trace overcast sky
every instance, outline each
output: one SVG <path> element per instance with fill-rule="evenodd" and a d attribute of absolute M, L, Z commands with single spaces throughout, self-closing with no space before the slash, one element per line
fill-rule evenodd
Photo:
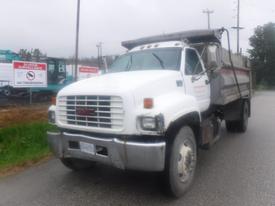
<path fill-rule="evenodd" d="M 150 35 L 180 31 L 185 30 L 207 28 L 207 22 L 206 15 L 202 13 L 202 10 L 208 8 L 215 11 L 211 16 L 211 27 L 215 28 L 223 26 L 229 28 L 236 25 L 236 0 L 81 0 L 80 35 L 79 55 L 88 57 L 97 55 L 96 43 L 100 41 L 104 42 L 103 47 L 103 54 L 119 54 L 125 51 L 120 45 L 121 41 Z M 20 48 L 39 48 L 50 56 L 68 57 L 74 55 L 75 37 L 76 5 L 77 0 L 0 0 L 0 49 L 10 49 L 17 52 Z M 275 22 L 275 0 L 241 0 L 241 26 L 246 27 L 241 32 L 241 46 L 245 51 L 249 46 L 248 38 L 253 34 L 254 28 L 258 25 L 262 25 L 268 22 Z M 236 47 L 236 33 L 231 29 L 231 37 L 234 50 Z"/>

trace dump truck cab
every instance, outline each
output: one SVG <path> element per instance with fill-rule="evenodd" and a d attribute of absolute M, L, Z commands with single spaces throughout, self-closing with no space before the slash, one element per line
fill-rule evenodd
<path fill-rule="evenodd" d="M 210 91 L 209 80 L 207 73 L 200 55 L 196 49 L 187 45 L 186 43 L 179 41 L 170 41 L 168 42 L 159 42 L 137 46 L 118 58 L 109 69 L 110 73 L 117 72 L 144 71 L 154 71 L 160 73 L 164 71 L 170 72 L 175 74 L 174 78 L 174 89 L 178 88 L 183 94 L 193 96 L 198 104 L 198 111 L 205 111 L 209 107 L 210 101 Z"/>
<path fill-rule="evenodd" d="M 241 67 L 235 68 L 229 51 L 230 64 L 226 64 L 226 58 L 222 58 L 222 50 L 220 39 L 224 29 L 212 30 L 189 31 L 143 38 L 124 42 L 121 44 L 129 50 L 117 59 L 109 69 L 108 73 L 74 83 L 64 88 L 58 93 L 56 105 L 52 105 L 49 109 L 49 121 L 57 126 L 59 132 L 48 132 L 49 143 L 55 155 L 69 168 L 76 170 L 92 166 L 95 161 L 111 165 L 121 169 L 129 169 L 164 172 L 164 179 L 173 195 L 178 197 L 184 194 L 193 181 L 197 160 L 197 148 L 209 148 L 220 136 L 221 121 L 225 120 L 229 131 L 236 129 L 242 132 L 246 131 L 250 105 L 249 74 L 247 69 Z"/>

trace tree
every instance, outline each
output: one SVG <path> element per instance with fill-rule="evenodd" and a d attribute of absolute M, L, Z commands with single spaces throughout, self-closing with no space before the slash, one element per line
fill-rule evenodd
<path fill-rule="evenodd" d="M 252 70 L 256 73 L 256 85 L 263 84 L 266 86 L 275 86 L 275 23 L 269 23 L 262 26 L 258 26 L 254 31 L 254 35 L 250 37 L 249 41 L 252 48 L 252 49 L 248 50 L 250 57 Z"/>
<path fill-rule="evenodd" d="M 26 61 L 30 61 L 31 59 L 31 52 L 30 52 L 26 49 L 20 49 L 18 53 L 19 53 L 19 55 L 22 59 Z"/>
<path fill-rule="evenodd" d="M 32 58 L 36 61 L 40 61 L 40 58 L 44 56 L 43 55 L 41 51 L 39 49 L 35 48 L 33 51 L 33 48 L 31 52 L 32 54 Z"/>
<path fill-rule="evenodd" d="M 38 62 L 47 57 L 47 55 L 42 53 L 38 48 L 34 48 L 36 49 L 31 49 L 30 51 L 26 49 L 20 49 L 18 53 L 19 53 L 19 55 L 23 60 L 28 61 L 34 61 Z"/>

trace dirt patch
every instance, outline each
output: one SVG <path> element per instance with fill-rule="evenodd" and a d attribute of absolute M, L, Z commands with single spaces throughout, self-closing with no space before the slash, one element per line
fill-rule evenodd
<path fill-rule="evenodd" d="M 16 124 L 32 122 L 41 121 L 47 121 L 47 112 L 49 105 L 47 104 L 38 104 L 36 105 L 20 106 L 0 107 L 0 128 L 6 127 L 9 126 Z"/>
<path fill-rule="evenodd" d="M 34 105 L 14 106 L 10 106 L 0 107 L 0 130 L 3 131 L 1 128 L 9 127 L 15 125 L 15 130 L 18 124 L 19 125 L 25 125 L 25 123 L 33 123 L 37 122 L 37 123 L 41 122 L 44 124 L 46 124 L 48 117 L 47 118 L 47 113 L 49 106 L 49 104 L 32 104 Z M 33 160 L 28 160 L 21 163 L 3 168 L 0 169 L 0 178 L 20 172 L 32 166 L 48 161 L 52 156 L 52 155 L 48 153 L 41 156 L 41 155 L 36 158 L 31 159 Z M 41 140 L 41 142 L 44 137 L 42 134 Z M 22 136 L 22 140 L 26 137 Z M 1 143 L 0 141 L 0 145 L 1 147 Z"/>

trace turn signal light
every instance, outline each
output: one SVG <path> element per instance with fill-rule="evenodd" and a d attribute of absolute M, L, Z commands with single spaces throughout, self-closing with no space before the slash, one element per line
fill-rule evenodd
<path fill-rule="evenodd" d="M 145 98 L 144 101 L 144 108 L 149 109 L 153 108 L 153 99 L 151 98 Z"/>
<path fill-rule="evenodd" d="M 52 105 L 56 105 L 56 96 L 52 96 L 51 99 L 51 103 Z"/>

